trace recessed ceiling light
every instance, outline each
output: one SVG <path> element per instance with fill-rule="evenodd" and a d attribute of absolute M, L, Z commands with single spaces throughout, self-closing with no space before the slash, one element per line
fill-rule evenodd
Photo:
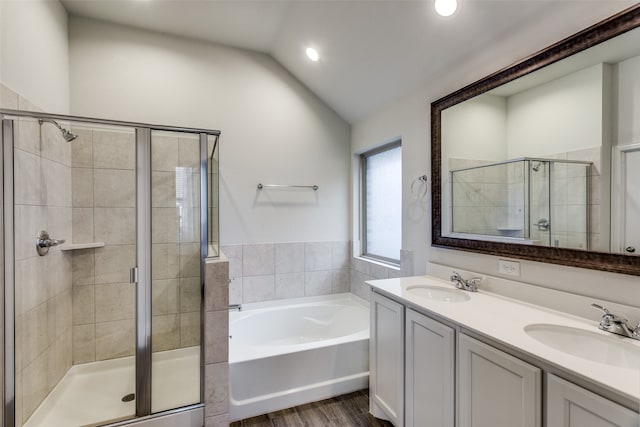
<path fill-rule="evenodd" d="M 319 54 L 318 53 L 314 48 L 310 47 L 306 49 L 306 54 L 308 58 L 312 61 L 316 62 L 319 58 Z"/>
<path fill-rule="evenodd" d="M 447 17 L 452 15 L 456 12 L 458 4 L 457 5 L 457 0 L 435 0 L 435 9 L 438 14 L 444 17 Z"/>

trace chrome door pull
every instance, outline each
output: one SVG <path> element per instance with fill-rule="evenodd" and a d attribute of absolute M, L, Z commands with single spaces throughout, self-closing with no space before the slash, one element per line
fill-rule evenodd
<path fill-rule="evenodd" d="M 39 255 L 42 256 L 46 255 L 48 252 L 50 247 L 57 246 L 57 245 L 65 243 L 65 239 L 56 240 L 58 239 L 51 239 L 47 231 L 41 230 L 38 234 L 36 238 L 36 249 Z"/>
<path fill-rule="evenodd" d="M 137 266 L 135 267 L 130 268 L 130 283 L 133 284 L 137 284 L 138 282 L 138 268 Z"/>
<path fill-rule="evenodd" d="M 550 227 L 550 220 L 547 218 L 540 218 L 537 223 L 533 224 L 541 231 L 548 231 Z"/>

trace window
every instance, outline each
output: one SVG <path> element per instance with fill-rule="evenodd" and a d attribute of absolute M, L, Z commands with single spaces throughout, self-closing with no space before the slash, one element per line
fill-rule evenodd
<path fill-rule="evenodd" d="M 401 175 L 402 159 L 401 144 L 399 140 L 379 148 L 362 154 L 361 159 L 362 181 L 362 254 L 365 256 L 399 264 L 401 241 L 401 223 L 402 189 Z"/>

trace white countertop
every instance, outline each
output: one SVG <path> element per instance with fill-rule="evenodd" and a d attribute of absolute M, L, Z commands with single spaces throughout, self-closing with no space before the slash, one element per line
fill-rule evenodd
<path fill-rule="evenodd" d="M 408 286 L 420 284 L 455 289 L 450 282 L 428 276 L 418 276 L 400 278 L 366 281 L 374 290 L 378 290 L 451 321 L 463 327 L 477 332 L 575 375 L 625 397 L 636 401 L 640 400 L 640 359 L 637 369 L 622 368 L 592 361 L 568 354 L 545 345 L 526 334 L 523 327 L 532 324 L 549 324 L 566 326 L 601 334 L 609 338 L 623 341 L 640 349 L 640 341 L 622 337 L 599 330 L 598 323 L 531 304 L 518 301 L 480 290 L 474 293 L 460 290 L 471 297 L 468 301 L 458 302 L 439 301 L 413 295 L 406 290 Z"/>

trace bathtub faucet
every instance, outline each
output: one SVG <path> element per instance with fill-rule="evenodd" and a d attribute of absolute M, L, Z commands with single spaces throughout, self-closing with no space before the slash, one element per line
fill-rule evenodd
<path fill-rule="evenodd" d="M 228 307 L 229 310 L 234 310 L 241 311 L 242 309 L 241 304 L 230 304 Z"/>

